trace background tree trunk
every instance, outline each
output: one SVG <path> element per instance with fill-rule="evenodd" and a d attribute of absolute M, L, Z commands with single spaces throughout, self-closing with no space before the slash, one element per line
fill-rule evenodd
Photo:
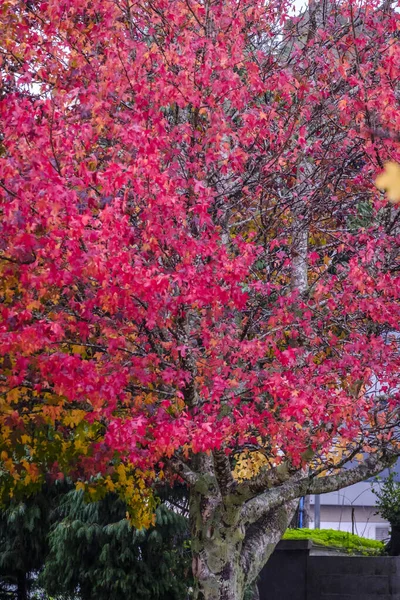
<path fill-rule="evenodd" d="M 28 600 L 27 578 L 25 573 L 19 573 L 17 577 L 17 600 Z"/>
<path fill-rule="evenodd" d="M 391 537 L 389 542 L 387 546 L 387 549 L 390 556 L 399 556 L 400 554 L 400 527 L 398 526 L 391 526 Z"/>

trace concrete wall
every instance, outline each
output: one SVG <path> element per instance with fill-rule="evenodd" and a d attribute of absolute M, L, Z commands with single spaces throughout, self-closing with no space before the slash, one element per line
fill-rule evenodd
<path fill-rule="evenodd" d="M 279 542 L 273 554 L 261 573 L 260 579 L 258 584 L 260 595 L 260 600 L 307 600 L 306 594 L 307 578 L 307 564 L 309 557 L 309 553 L 312 545 L 310 541 L 294 541 L 289 540 Z"/>
<path fill-rule="evenodd" d="M 307 541 L 283 541 L 278 544 L 277 548 L 261 574 L 259 584 L 260 600 L 400 600 L 400 557 L 378 557 L 314 556 L 310 555 L 311 543 Z"/>
<path fill-rule="evenodd" d="M 308 560 L 307 577 L 307 600 L 357 600 L 400 600 L 400 559 L 396 557 L 332 557 L 310 556 Z"/>

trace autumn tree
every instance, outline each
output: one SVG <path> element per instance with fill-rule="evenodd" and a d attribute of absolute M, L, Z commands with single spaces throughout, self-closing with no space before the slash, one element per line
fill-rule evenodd
<path fill-rule="evenodd" d="M 3 84 L 0 170 L 2 291 L 0 345 L 2 356 L 2 476 L 7 494 L 67 469 L 96 494 L 96 483 L 129 496 L 131 518 L 136 524 L 152 522 L 151 488 L 166 479 L 188 484 L 196 599 L 242 600 L 245 588 L 251 586 L 285 530 L 300 496 L 336 490 L 382 470 L 398 456 L 398 346 L 394 335 L 399 323 L 399 212 L 372 184 L 385 161 L 398 161 L 400 51 L 397 43 L 399 15 L 389 1 L 311 2 L 305 14 L 294 16 L 290 2 L 249 0 L 37 1 L 7 0 L 2 4 L 0 49 Z"/>

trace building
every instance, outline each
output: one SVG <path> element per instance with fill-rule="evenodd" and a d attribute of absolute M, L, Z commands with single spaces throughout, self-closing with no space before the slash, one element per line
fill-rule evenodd
<path fill-rule="evenodd" d="M 376 513 L 376 497 L 372 490 L 372 482 L 371 481 L 361 482 L 338 491 L 326 494 L 320 496 L 320 528 L 325 529 L 331 529 L 353 533 L 362 537 L 366 537 L 371 539 L 386 540 L 389 536 L 390 524 Z M 310 526 L 314 528 L 315 522 L 315 496 L 310 497 Z"/>
<path fill-rule="evenodd" d="M 328 494 L 320 495 L 320 529 L 331 529 L 353 533 L 360 536 L 380 540 L 388 540 L 390 531 L 390 524 L 377 513 L 376 505 L 377 497 L 373 492 L 372 487 L 378 488 L 380 486 L 374 478 Z M 310 528 L 315 527 L 315 514 L 318 510 L 318 500 L 316 509 L 315 496 L 310 496 Z M 398 461 L 394 468 L 396 480 L 400 481 L 400 461 Z M 388 476 L 390 471 L 386 470 L 379 476 L 383 479 Z"/>

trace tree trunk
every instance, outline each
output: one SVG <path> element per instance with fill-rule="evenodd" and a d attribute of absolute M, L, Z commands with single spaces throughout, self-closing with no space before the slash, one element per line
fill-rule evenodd
<path fill-rule="evenodd" d="M 253 583 L 251 590 L 251 596 L 249 593 L 249 598 L 251 598 L 251 600 L 260 600 L 259 590 L 258 586 L 257 581 Z"/>
<path fill-rule="evenodd" d="M 388 545 L 387 546 L 387 550 L 389 555 L 392 556 L 399 556 L 400 554 L 400 527 L 398 526 L 393 526 L 392 524 L 391 529 L 391 537 Z"/>
<path fill-rule="evenodd" d="M 17 580 L 17 600 L 28 600 L 28 594 L 27 583 L 26 574 L 24 573 L 18 573 Z"/>
<path fill-rule="evenodd" d="M 209 494 L 202 494 L 192 489 L 190 497 L 190 518 L 193 562 L 192 567 L 195 583 L 194 600 L 243 600 L 246 590 L 255 592 L 255 583 L 260 572 L 287 528 L 296 506 L 296 502 L 292 502 L 285 506 L 281 506 L 264 515 L 256 522 L 247 525 L 240 516 L 241 508 L 237 497 L 225 497 Z"/>
<path fill-rule="evenodd" d="M 226 506 L 217 498 L 204 496 L 192 490 L 190 501 L 190 515 L 192 539 L 192 568 L 195 581 L 194 600 L 243 600 L 245 587 L 245 576 L 240 563 L 241 549 L 244 538 L 244 530 L 237 521 L 238 508 L 234 506 Z"/>

